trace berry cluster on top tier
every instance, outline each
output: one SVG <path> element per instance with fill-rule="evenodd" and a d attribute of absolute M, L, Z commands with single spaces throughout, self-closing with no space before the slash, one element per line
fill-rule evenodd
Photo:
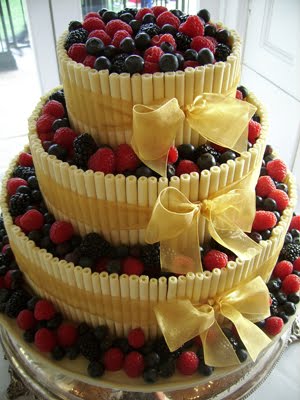
<path fill-rule="evenodd" d="M 168 11 L 166 7 L 155 6 L 151 8 L 143 8 L 139 10 L 131 8 L 126 8 L 118 13 L 105 9 L 95 12 L 91 12 L 86 15 L 82 23 L 78 21 L 71 21 L 69 25 L 69 32 L 66 38 L 65 45 L 69 57 L 77 62 L 98 70 L 105 70 L 118 73 L 126 72 L 131 74 L 138 73 L 170 72 L 213 63 L 220 61 L 226 61 L 231 52 L 231 45 L 232 39 L 229 31 L 218 26 L 210 21 L 210 13 L 204 9 L 200 10 L 197 15 L 185 15 L 179 10 Z"/>
<path fill-rule="evenodd" d="M 159 177 L 154 171 L 142 163 L 134 152 L 130 145 L 126 144 L 120 144 L 114 149 L 105 144 L 97 145 L 92 136 L 87 133 L 77 135 L 70 127 L 69 121 L 64 106 L 64 102 L 63 91 L 58 91 L 53 94 L 43 108 L 41 116 L 36 120 L 36 127 L 38 135 L 42 142 L 44 148 L 50 155 L 54 155 L 59 159 L 63 161 L 68 161 L 71 165 L 75 165 L 84 170 L 90 169 L 94 171 L 100 171 L 106 173 L 122 173 L 127 176 L 134 175 L 138 178 L 142 176 L 148 177 L 153 176 Z M 235 160 L 238 154 L 233 151 L 211 143 L 206 143 L 195 148 L 192 144 L 182 144 L 177 147 L 173 146 L 169 150 L 167 170 L 167 175 L 169 179 L 173 176 L 179 176 L 185 173 L 198 172 L 225 163 L 229 160 Z M 255 143 L 260 134 L 261 129 L 260 118 L 256 113 L 249 123 L 248 130 L 249 148 Z M 248 94 L 246 87 L 240 86 L 238 92 L 238 97 L 245 101 Z M 57 98 L 59 93 L 59 100 L 52 99 Z"/>

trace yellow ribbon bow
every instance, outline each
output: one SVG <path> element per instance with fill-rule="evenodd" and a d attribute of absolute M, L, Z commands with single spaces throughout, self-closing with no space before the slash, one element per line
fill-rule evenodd
<path fill-rule="evenodd" d="M 243 232 L 250 232 L 255 213 L 255 192 L 248 189 L 236 189 L 224 194 L 215 194 L 211 198 L 198 203 L 191 203 L 184 194 L 174 187 L 167 187 L 161 191 L 154 206 L 152 214 L 146 230 L 145 241 L 152 244 L 160 241 L 161 263 L 162 268 L 180 274 L 185 274 L 189 271 L 196 272 L 202 272 L 202 267 L 199 246 L 199 224 L 200 220 L 204 223 L 203 217 L 208 225 L 208 230 L 210 234 L 218 243 L 234 252 L 242 260 L 248 259 L 254 254 L 249 252 L 250 248 L 260 251 L 261 247 Z"/>
<path fill-rule="evenodd" d="M 153 308 L 159 325 L 170 351 L 174 351 L 185 343 L 198 335 L 201 337 L 204 352 L 205 364 L 218 367 L 232 366 L 239 363 L 238 358 L 232 346 L 224 334 L 217 321 L 219 316 L 224 317 L 232 322 L 238 333 L 252 360 L 255 361 L 259 354 L 271 341 L 265 333 L 259 328 L 254 323 L 264 319 L 270 315 L 269 302 L 269 292 L 266 285 L 260 277 L 257 277 L 251 281 L 240 285 L 239 287 L 216 299 L 213 305 L 194 305 L 188 300 L 176 300 L 163 303 L 159 303 Z"/>
<path fill-rule="evenodd" d="M 239 153 L 247 150 L 248 136 L 248 123 L 252 116 L 256 112 L 256 107 L 247 102 L 219 94 L 206 93 L 196 97 L 191 105 L 187 105 L 183 110 L 179 107 L 178 100 L 174 98 L 158 105 L 142 105 L 138 104 L 133 107 L 133 131 L 131 145 L 138 156 L 147 166 L 163 176 L 166 176 L 166 168 L 169 149 L 173 144 L 181 122 L 186 118 L 191 128 L 197 132 L 207 140 L 223 147 L 229 148 Z"/>

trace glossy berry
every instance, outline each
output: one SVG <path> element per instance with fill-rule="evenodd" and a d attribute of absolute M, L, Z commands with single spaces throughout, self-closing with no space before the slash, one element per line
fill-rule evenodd
<path fill-rule="evenodd" d="M 262 176 L 258 178 L 257 184 L 255 189 L 257 195 L 263 197 L 268 197 L 269 193 L 276 189 L 275 183 L 274 183 L 273 179 L 269 176 Z"/>
<path fill-rule="evenodd" d="M 102 70 L 106 70 L 111 71 L 112 66 L 110 61 L 107 57 L 103 56 L 99 56 L 101 57 L 96 58 L 94 65 L 94 68 L 99 71 Z"/>
<path fill-rule="evenodd" d="M 140 73 L 143 71 L 144 65 L 144 60 L 141 56 L 137 55 L 129 55 L 125 60 L 125 67 L 128 73 L 132 74 L 136 73 Z"/>
<path fill-rule="evenodd" d="M 138 349 L 144 346 L 145 342 L 145 336 L 143 330 L 140 328 L 134 328 L 136 329 L 132 329 L 128 334 L 128 342 L 131 347 L 135 349 Z"/>
<path fill-rule="evenodd" d="M 123 365 L 124 359 L 124 355 L 120 348 L 116 347 L 113 347 L 109 349 L 104 353 L 103 362 L 106 370 L 111 371 L 117 371 L 121 369 Z"/>
<path fill-rule="evenodd" d="M 46 328 L 40 328 L 35 334 L 34 339 L 34 343 L 40 352 L 51 352 L 54 348 L 56 345 L 56 338 L 54 332 Z"/>
<path fill-rule="evenodd" d="M 187 160 L 181 160 L 178 164 L 176 168 L 176 175 L 179 176 L 186 173 L 196 172 L 199 173 L 199 167 L 193 161 Z"/>
<path fill-rule="evenodd" d="M 139 21 L 135 19 L 134 19 L 130 21 L 129 24 L 131 27 L 134 33 L 134 34 L 138 33 L 142 24 L 141 21 Z"/>
<path fill-rule="evenodd" d="M 192 49 L 189 49 L 184 52 L 184 58 L 187 62 L 189 60 L 193 61 L 196 61 L 198 56 L 198 54 L 196 50 Z"/>
<path fill-rule="evenodd" d="M 191 375 L 195 372 L 197 371 L 199 364 L 199 360 L 195 352 L 191 351 L 183 351 L 179 356 L 176 363 L 176 366 L 180 373 L 184 375 Z"/>
<path fill-rule="evenodd" d="M 88 168 L 94 171 L 98 171 L 102 172 L 106 174 L 115 172 L 116 164 L 115 155 L 113 151 L 109 148 L 105 147 L 103 147 L 99 149 L 89 158 L 88 163 Z"/>
<path fill-rule="evenodd" d="M 209 250 L 205 255 L 203 261 L 205 269 L 211 271 L 215 268 L 225 268 L 228 262 L 228 256 L 224 253 L 220 251 L 216 250 Z"/>
<path fill-rule="evenodd" d="M 282 291 L 287 294 L 296 293 L 300 290 L 300 278 L 297 276 L 293 274 L 289 274 L 291 275 L 286 276 L 283 281 L 282 284 Z"/>
<path fill-rule="evenodd" d="M 256 211 L 256 214 L 253 222 L 252 229 L 252 230 L 260 232 L 273 228 L 276 224 L 277 220 L 274 214 L 270 211 L 264 211 L 258 210 L 260 211 Z"/>
<path fill-rule="evenodd" d="M 56 312 L 54 307 L 52 303 L 47 300 L 42 299 L 37 301 L 34 308 L 34 318 L 38 321 L 47 321 L 53 318 Z"/>
<path fill-rule="evenodd" d="M 123 39 L 120 44 L 120 48 L 123 52 L 128 53 L 132 53 L 135 49 L 135 44 L 134 40 L 130 37 L 127 37 Z"/>
<path fill-rule="evenodd" d="M 269 175 L 274 179 L 277 181 L 282 182 L 284 181 L 287 175 L 287 167 L 285 163 L 279 159 L 275 159 L 269 162 L 268 162 L 266 167 Z"/>
<path fill-rule="evenodd" d="M 26 331 L 27 330 L 31 329 L 35 326 L 36 322 L 32 311 L 25 309 L 18 314 L 16 321 L 19 328 Z"/>
<path fill-rule="evenodd" d="M 228 43 L 230 34 L 228 30 L 224 29 L 222 29 L 217 31 L 215 36 L 218 42 L 227 45 Z"/>
<path fill-rule="evenodd" d="M 142 33 L 138 33 L 135 37 L 135 42 L 136 48 L 140 50 L 144 50 L 148 47 L 150 46 L 151 42 L 151 38 L 147 33 L 141 32 Z"/>
<path fill-rule="evenodd" d="M 182 144 L 177 147 L 177 148 L 179 156 L 182 159 L 194 161 L 194 155 L 195 149 L 193 145 L 191 144 Z"/>
<path fill-rule="evenodd" d="M 208 23 L 210 20 L 210 14 L 208 10 L 206 9 L 202 9 L 196 14 L 206 23 Z"/>
<path fill-rule="evenodd" d="M 27 181 L 21 178 L 11 178 L 7 180 L 6 188 L 9 195 L 10 196 L 14 195 L 19 187 L 22 186 L 26 186 L 28 185 Z"/>
<path fill-rule="evenodd" d="M 268 318 L 267 317 L 264 328 L 265 332 L 269 335 L 274 336 L 281 332 L 282 329 L 284 324 L 283 320 L 279 317 L 273 316 Z"/>
<path fill-rule="evenodd" d="M 48 153 L 49 155 L 53 155 L 57 157 L 57 159 L 64 161 L 66 160 L 68 152 L 67 149 L 62 146 L 58 144 L 52 144 L 48 149 Z"/>
<path fill-rule="evenodd" d="M 102 363 L 98 361 L 91 361 L 88 365 L 88 369 L 87 367 L 88 373 L 89 375 L 94 378 L 101 377 L 104 373 L 105 369 Z"/>
<path fill-rule="evenodd" d="M 159 377 L 157 369 L 153 368 L 148 368 L 144 370 L 143 374 L 143 378 L 146 383 L 155 383 L 158 379 Z"/>
<path fill-rule="evenodd" d="M 74 233 L 74 230 L 71 224 L 71 223 L 64 221 L 56 221 L 51 225 L 50 232 L 50 237 L 51 241 L 55 244 L 59 244 L 71 239 Z"/>
<path fill-rule="evenodd" d="M 168 72 L 177 71 L 178 67 L 178 60 L 176 56 L 173 54 L 167 53 L 163 55 L 162 56 L 159 61 L 159 67 L 161 72 Z"/>
<path fill-rule="evenodd" d="M 214 156 L 209 153 L 203 153 L 205 154 L 201 154 L 201 155 L 197 160 L 197 164 L 200 170 L 201 171 L 206 169 L 210 169 L 211 167 L 216 165 L 216 161 Z"/>
<path fill-rule="evenodd" d="M 199 65 L 203 65 L 210 64 L 214 62 L 214 56 L 210 49 L 205 48 L 203 49 L 201 49 L 198 53 L 197 60 L 199 64 Z"/>
<path fill-rule="evenodd" d="M 143 274 L 144 270 L 144 266 L 143 262 L 140 259 L 133 257 L 130 256 L 123 259 L 122 264 L 122 270 L 124 274 L 131 275 L 135 275 L 139 276 Z"/>
<path fill-rule="evenodd" d="M 57 332 L 57 340 L 59 345 L 63 347 L 68 347 L 73 346 L 76 342 L 78 338 L 78 332 L 75 326 L 71 324 L 67 323 L 62 323 L 58 328 L 56 334 Z"/>
<path fill-rule="evenodd" d="M 86 49 L 88 53 L 89 54 L 97 57 L 101 55 L 104 48 L 104 44 L 102 40 L 98 38 L 94 37 L 92 37 L 88 39 L 86 43 Z"/>
<path fill-rule="evenodd" d="M 277 263 L 273 271 L 273 273 L 274 277 L 279 278 L 282 280 L 287 276 L 291 274 L 293 270 L 293 265 L 291 262 L 284 260 Z"/>
<path fill-rule="evenodd" d="M 283 191 L 278 189 L 273 189 L 268 195 L 268 197 L 276 201 L 277 209 L 278 211 L 282 211 L 288 206 L 289 202 L 289 198 L 287 194 Z"/>
<path fill-rule="evenodd" d="M 177 29 L 171 25 L 170 24 L 166 24 L 162 26 L 161 31 L 162 34 L 172 34 L 170 35 L 175 36 L 177 32 Z"/>
<path fill-rule="evenodd" d="M 124 367 L 123 367 L 125 372 L 129 377 L 133 378 L 141 376 L 144 370 L 145 365 L 144 364 L 144 359 L 142 355 L 138 352 L 137 351 L 133 351 L 126 355 L 124 362 Z"/>

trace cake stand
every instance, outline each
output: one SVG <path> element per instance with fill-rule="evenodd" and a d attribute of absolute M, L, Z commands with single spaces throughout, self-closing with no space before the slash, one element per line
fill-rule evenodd
<path fill-rule="evenodd" d="M 14 399 L 23 394 L 28 394 L 30 399 L 47 400 L 76 400 L 81 399 L 94 400 L 198 400 L 243 399 L 250 395 L 270 374 L 288 345 L 300 339 L 300 316 L 285 326 L 283 334 L 275 338 L 270 345 L 259 357 L 255 363 L 250 361 L 246 362 L 239 367 L 218 369 L 208 378 L 174 376 L 166 381 L 160 379 L 156 385 L 147 385 L 140 379 L 133 380 L 126 378 L 123 372 L 106 374 L 100 379 L 89 378 L 84 371 L 86 367 L 86 360 L 81 360 L 74 362 L 67 361 L 55 362 L 49 358 L 37 352 L 34 347 L 24 342 L 14 323 L 1 316 L 0 337 L 5 354 L 10 364 L 11 382 L 7 392 L 10 399 Z"/>

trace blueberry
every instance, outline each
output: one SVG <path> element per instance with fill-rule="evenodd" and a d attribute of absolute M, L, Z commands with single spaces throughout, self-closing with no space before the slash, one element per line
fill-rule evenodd
<path fill-rule="evenodd" d="M 206 48 L 202 48 L 198 53 L 197 61 L 198 61 L 200 65 L 204 65 L 213 63 L 214 60 L 214 56 L 212 52 L 208 49 Z"/>
<path fill-rule="evenodd" d="M 167 166 L 167 178 L 169 179 L 173 176 L 175 176 L 176 171 L 174 165 L 168 163 Z"/>
<path fill-rule="evenodd" d="M 214 37 L 216 33 L 216 29 L 215 26 L 208 24 L 205 25 L 204 35 L 207 36 Z"/>
<path fill-rule="evenodd" d="M 274 155 L 272 154 L 270 154 L 266 156 L 265 155 L 264 160 L 266 164 L 270 161 L 272 161 L 274 159 Z"/>
<path fill-rule="evenodd" d="M 204 20 L 205 24 L 206 23 L 210 21 L 210 14 L 208 10 L 206 9 L 202 9 L 197 13 L 198 17 L 199 17 Z"/>
<path fill-rule="evenodd" d="M 101 56 L 96 59 L 94 64 L 94 68 L 99 71 L 102 70 L 106 70 L 110 71 L 112 66 L 110 61 L 107 57 L 103 56 Z"/>
<path fill-rule="evenodd" d="M 291 234 L 288 232 L 285 236 L 284 244 L 288 244 L 293 242 L 293 238 Z"/>
<path fill-rule="evenodd" d="M 130 21 L 129 25 L 130 25 L 132 29 L 135 34 L 139 32 L 137 31 L 139 31 L 142 24 L 141 21 L 139 21 L 134 19 Z"/>
<path fill-rule="evenodd" d="M 69 32 L 82 28 L 82 23 L 78 21 L 72 21 L 69 23 L 68 30 Z"/>
<path fill-rule="evenodd" d="M 286 323 L 289 321 L 289 318 L 284 311 L 279 311 L 281 312 L 278 312 L 277 316 L 281 318 L 285 324 Z"/>
<path fill-rule="evenodd" d="M 109 46 L 106 46 L 103 52 L 103 55 L 106 57 L 111 60 L 113 58 L 119 53 L 119 49 L 112 45 L 107 45 Z"/>
<path fill-rule="evenodd" d="M 104 45 L 103 41 L 101 39 L 94 37 L 92 37 L 88 39 L 86 43 L 86 49 L 88 54 L 98 57 L 99 56 L 103 53 Z"/>
<path fill-rule="evenodd" d="M 239 359 L 240 363 L 241 362 L 247 361 L 246 360 L 248 356 L 248 354 L 246 350 L 244 349 L 239 348 L 237 349 L 236 350 L 236 354 Z"/>
<path fill-rule="evenodd" d="M 261 329 L 263 329 L 265 325 L 266 321 L 265 323 L 265 320 L 260 320 L 262 321 L 259 321 L 255 324 Z"/>
<path fill-rule="evenodd" d="M 275 211 L 277 208 L 277 204 L 275 200 L 271 198 L 268 198 L 264 199 L 263 205 L 263 209 L 267 211 Z"/>
<path fill-rule="evenodd" d="M 129 24 L 134 18 L 132 14 L 130 13 L 125 13 L 120 16 L 120 20 L 121 20 L 126 23 Z"/>
<path fill-rule="evenodd" d="M 160 46 L 160 47 L 163 51 L 165 53 L 173 53 L 174 51 L 174 46 L 168 42 L 162 42 Z"/>
<path fill-rule="evenodd" d="M 282 183 L 277 183 L 276 185 L 276 189 L 284 191 L 286 193 L 288 193 L 288 186 L 286 184 Z"/>
<path fill-rule="evenodd" d="M 148 47 L 150 46 L 151 42 L 151 38 L 147 33 L 143 32 L 139 33 L 135 36 L 135 42 L 136 48 L 140 50 L 144 50 Z"/>
<path fill-rule="evenodd" d="M 172 34 L 170 35 L 175 36 L 177 32 L 177 29 L 171 25 L 170 24 L 166 24 L 162 26 L 161 31 L 162 34 Z"/>
<path fill-rule="evenodd" d="M 72 251 L 72 247 L 70 242 L 68 241 L 61 243 L 56 246 L 56 254 L 59 258 L 63 258 L 64 256 Z"/>
<path fill-rule="evenodd" d="M 145 382 L 150 383 L 154 383 L 158 380 L 159 376 L 158 375 L 158 371 L 156 369 L 152 368 L 146 368 L 143 373 L 143 378 Z"/>
<path fill-rule="evenodd" d="M 277 220 L 278 223 L 281 217 L 280 213 L 278 211 L 274 211 L 273 213 L 275 216 Z"/>
<path fill-rule="evenodd" d="M 103 8 L 98 11 L 98 12 L 100 16 L 104 16 L 102 15 L 107 11 L 109 10 L 107 8 Z"/>
<path fill-rule="evenodd" d="M 135 49 L 135 44 L 134 40 L 130 37 L 127 37 L 123 39 L 120 44 L 120 48 L 123 52 L 128 53 L 132 53 Z"/>
<path fill-rule="evenodd" d="M 168 72 L 177 71 L 179 65 L 177 57 L 173 54 L 172 54 L 167 53 L 162 55 L 159 61 L 159 65 L 161 73 L 162 72 Z"/>
<path fill-rule="evenodd" d="M 155 23 L 156 21 L 156 16 L 155 18 L 154 14 L 150 13 L 146 13 L 143 17 L 142 22 L 142 24 Z"/>
<path fill-rule="evenodd" d="M 88 373 L 91 377 L 95 378 L 97 377 L 101 377 L 104 373 L 104 367 L 102 363 L 98 361 L 93 361 L 89 363 L 88 368 Z"/>
<path fill-rule="evenodd" d="M 34 311 L 35 306 L 36 304 L 40 299 L 40 297 L 36 296 L 31 297 L 28 301 L 27 304 L 27 306 L 28 310 L 33 311 Z"/>
<path fill-rule="evenodd" d="M 208 376 L 209 376 L 213 373 L 214 369 L 214 367 L 210 366 L 207 365 L 201 362 L 199 364 L 198 371 L 201 375 Z"/>
<path fill-rule="evenodd" d="M 79 262 L 80 255 L 75 251 L 68 253 L 64 256 L 65 261 L 72 263 L 75 265 L 77 265 Z"/>
<path fill-rule="evenodd" d="M 179 53 L 175 53 L 176 58 L 177 56 L 178 62 L 178 69 L 183 70 L 184 66 L 184 60 L 185 62 L 183 55 Z"/>
<path fill-rule="evenodd" d="M 42 233 L 40 231 L 34 230 L 30 232 L 29 232 L 28 236 L 29 240 L 31 240 L 35 242 L 37 244 L 38 244 L 42 237 Z"/>
<path fill-rule="evenodd" d="M 63 118 L 61 119 L 57 119 L 53 122 L 52 126 L 52 130 L 55 132 L 58 129 L 64 127 L 68 127 L 70 126 L 68 118 Z"/>
<path fill-rule="evenodd" d="M 31 197 L 34 203 L 40 203 L 42 200 L 42 195 L 40 191 L 41 190 L 33 190 L 31 194 Z"/>
<path fill-rule="evenodd" d="M 228 150 L 221 154 L 221 155 L 219 159 L 219 162 L 220 164 L 225 163 L 229 160 L 235 160 L 236 158 L 236 153 L 234 151 Z"/>
<path fill-rule="evenodd" d="M 56 347 L 52 350 L 51 355 L 54 360 L 59 361 L 63 359 L 65 355 L 65 351 L 62 347 L 58 346 L 54 346 Z"/>
<path fill-rule="evenodd" d="M 70 360 L 74 360 L 78 357 L 80 353 L 80 349 L 78 345 L 74 345 L 72 346 L 67 348 L 66 351 L 66 357 Z"/>
<path fill-rule="evenodd" d="M 197 160 L 197 164 L 200 170 L 210 169 L 211 167 L 216 165 L 216 161 L 214 156 L 209 153 L 203 153 L 205 154 L 201 154 L 201 155 Z"/>
<path fill-rule="evenodd" d="M 127 72 L 129 72 L 131 74 L 137 73 L 141 73 L 143 71 L 144 65 L 144 60 L 141 56 L 137 55 L 129 55 L 125 60 L 125 65 Z"/>
<path fill-rule="evenodd" d="M 264 230 L 266 231 L 261 232 L 262 238 L 264 240 L 268 240 L 270 238 L 271 234 L 271 230 L 267 229 L 269 230 Z"/>
<path fill-rule="evenodd" d="M 268 175 L 268 173 L 266 167 L 262 167 L 260 171 L 260 176 L 264 176 Z"/>
<path fill-rule="evenodd" d="M 192 49 L 187 49 L 184 53 L 184 59 L 187 61 L 196 61 L 198 56 L 198 54 L 196 50 Z"/>
<path fill-rule="evenodd" d="M 300 231 L 297 229 L 291 229 L 290 234 L 291 234 L 293 238 L 300 237 Z"/>
<path fill-rule="evenodd" d="M 194 159 L 195 148 L 194 147 L 192 144 L 182 144 L 177 148 L 180 159 L 185 159 L 193 161 Z"/>
<path fill-rule="evenodd" d="M 153 175 L 153 171 L 149 168 L 148 167 L 143 165 L 143 166 L 138 167 L 135 172 L 136 177 L 138 178 L 143 176 L 147 177 L 151 177 Z"/>
<path fill-rule="evenodd" d="M 296 293 L 293 293 L 289 294 L 287 298 L 289 302 L 291 302 L 295 304 L 298 304 L 300 300 L 300 295 Z"/>
<path fill-rule="evenodd" d="M 258 209 L 262 209 L 263 207 L 264 200 L 263 199 L 261 196 L 256 195 L 256 208 Z"/>
<path fill-rule="evenodd" d="M 121 264 L 120 259 L 113 259 L 109 261 L 106 267 L 107 272 L 110 274 L 115 273 L 120 274 L 121 272 Z"/>
<path fill-rule="evenodd" d="M 47 323 L 47 328 L 52 330 L 56 330 L 61 324 L 63 321 L 63 317 L 61 313 L 57 312 L 52 319 L 48 320 Z"/>
<path fill-rule="evenodd" d="M 59 160 L 65 161 L 67 157 L 67 150 L 63 147 L 58 144 L 53 144 L 49 147 L 48 152 L 49 153 L 47 154 L 56 156 Z"/>
<path fill-rule="evenodd" d="M 172 357 L 169 358 L 160 364 L 159 371 L 159 376 L 164 378 L 168 378 L 172 376 L 175 372 L 175 361 Z"/>
<path fill-rule="evenodd" d="M 178 9 L 174 9 L 169 11 L 178 18 L 183 15 L 183 12 L 180 10 Z"/>
<path fill-rule="evenodd" d="M 105 23 L 106 24 L 110 21 L 116 19 L 118 19 L 118 16 L 116 12 L 112 11 L 105 11 L 102 15 L 103 20 Z"/>
<path fill-rule="evenodd" d="M 287 301 L 283 306 L 282 308 L 285 313 L 289 316 L 294 315 L 296 312 L 296 307 L 294 303 L 290 301 Z"/>
<path fill-rule="evenodd" d="M 278 305 L 282 305 L 286 303 L 287 299 L 287 295 L 284 293 L 280 291 L 275 295 L 275 296 L 277 300 L 278 304 Z"/>
<path fill-rule="evenodd" d="M 267 286 L 270 292 L 273 293 L 274 293 L 278 292 L 281 287 L 281 280 L 278 278 L 274 279 L 271 279 L 267 284 Z"/>
<path fill-rule="evenodd" d="M 22 193 L 26 194 L 31 195 L 31 191 L 30 187 L 23 185 L 22 185 L 18 187 L 16 191 L 16 193 Z"/>
<path fill-rule="evenodd" d="M 151 352 L 147 354 L 146 354 L 144 358 L 146 368 L 153 368 L 159 365 L 160 361 L 160 356 L 155 352 Z"/>
<path fill-rule="evenodd" d="M 113 343 L 113 347 L 117 347 L 121 349 L 124 354 L 128 354 L 132 349 L 132 348 L 129 344 L 127 339 L 124 337 L 118 337 L 120 338 L 116 338 Z"/>
<path fill-rule="evenodd" d="M 227 45 L 229 41 L 229 37 L 230 35 L 229 31 L 225 29 L 222 29 L 217 31 L 215 36 L 217 41 L 226 45 Z"/>

